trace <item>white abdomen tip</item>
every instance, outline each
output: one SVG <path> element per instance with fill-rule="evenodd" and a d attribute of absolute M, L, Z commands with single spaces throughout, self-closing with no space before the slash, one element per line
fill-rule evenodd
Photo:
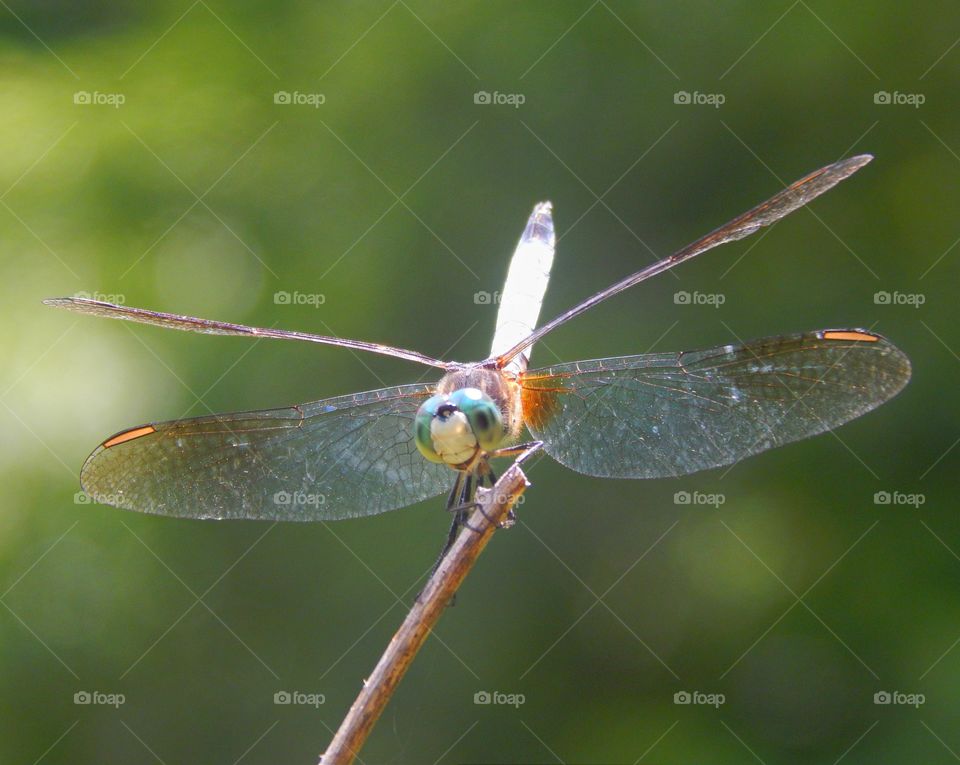
<path fill-rule="evenodd" d="M 531 334 L 535 328 L 548 282 L 555 249 L 555 233 L 552 215 L 552 205 L 548 200 L 535 205 L 513 255 L 504 288 L 502 292 L 491 356 L 502 354 Z M 505 368 L 518 372 L 523 370 L 533 348 L 527 348 L 523 353 L 516 356 Z"/>

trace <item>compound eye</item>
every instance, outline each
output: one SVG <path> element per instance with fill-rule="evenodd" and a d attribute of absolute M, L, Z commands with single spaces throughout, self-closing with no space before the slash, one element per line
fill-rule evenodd
<path fill-rule="evenodd" d="M 437 463 L 444 463 L 444 459 L 435 451 L 431 430 L 431 423 L 441 407 L 445 406 L 449 403 L 447 397 L 442 395 L 435 395 L 426 400 L 418 409 L 414 422 L 414 433 L 416 446 L 420 452 L 427 460 Z"/>
<path fill-rule="evenodd" d="M 501 412 L 493 400 L 477 388 L 465 388 L 455 391 L 448 399 L 449 403 L 455 405 L 467 418 L 479 446 L 486 451 L 492 451 L 499 447 L 503 439 L 504 433 Z"/>

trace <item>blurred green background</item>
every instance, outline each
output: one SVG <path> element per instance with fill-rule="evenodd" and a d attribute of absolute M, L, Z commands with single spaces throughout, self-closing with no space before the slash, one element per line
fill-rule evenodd
<path fill-rule="evenodd" d="M 317 3 L 22 3 L 0 8 L 0 209 L 3 369 L 0 384 L 0 471 L 5 489 L 0 525 L 0 762 L 314 763 L 401 619 L 441 543 L 448 523 L 439 499 L 388 515 L 326 525 L 196 522 L 140 516 L 78 499 L 78 468 L 97 442 L 127 425 L 197 414 L 278 406 L 418 379 L 420 367 L 326 348 L 191 335 L 79 317 L 40 306 L 41 298 L 87 292 L 143 307 L 388 343 L 462 361 L 485 356 L 496 313 L 473 295 L 499 289 L 515 242 L 534 202 L 552 199 L 560 241 L 543 319 L 716 226 L 804 174 L 842 156 L 868 151 L 878 158 L 855 177 L 765 234 L 725 247 L 595 309 L 537 346 L 533 363 L 690 348 L 818 327 L 865 326 L 888 335 L 913 358 L 914 380 L 896 400 L 839 431 L 682 481 L 616 482 L 579 476 L 546 459 L 535 464 L 517 527 L 497 535 L 398 692 L 362 754 L 364 763 L 953 762 L 960 747 L 960 532 L 956 496 L 958 437 L 956 286 L 960 268 L 960 122 L 957 109 L 960 11 L 954 4 L 832 3 L 423 2 Z M 722 307 L 677 305 L 677 290 L 724 295 Z M 720 507 L 676 504 L 677 491 L 723 494 Z M 481 691 L 524 695 L 522 706 L 474 704 Z M 281 691 L 324 695 L 320 706 L 274 704 Z M 720 706 L 674 704 L 675 693 L 724 694 Z M 522 105 L 474 103 L 478 91 L 522 95 Z M 123 694 L 123 704 L 75 704 L 75 693 Z M 875 492 L 919 494 L 923 504 L 876 504 Z M 923 695 L 921 705 L 874 703 L 880 692 Z M 279 291 L 323 296 L 321 304 L 277 304 Z M 878 291 L 899 295 L 900 304 L 877 303 Z"/>

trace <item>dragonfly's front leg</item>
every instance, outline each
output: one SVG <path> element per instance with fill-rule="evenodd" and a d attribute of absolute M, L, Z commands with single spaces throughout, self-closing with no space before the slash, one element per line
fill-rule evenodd
<path fill-rule="evenodd" d="M 486 519 L 492 521 L 483 510 L 482 504 L 478 503 L 475 498 L 477 488 L 485 488 L 492 490 L 499 479 L 489 463 L 490 458 L 515 457 L 514 463 L 519 465 L 542 447 L 543 441 L 534 441 L 497 450 L 484 455 L 476 465 L 474 471 L 462 473 L 448 499 L 447 510 L 456 513 L 444 551 L 444 555 L 449 550 L 460 526 L 464 526 L 474 532 L 481 532 L 467 524 L 467 511 L 478 507 Z M 515 523 L 515 515 L 511 508 L 505 520 L 500 523 L 501 528 L 507 528 Z M 460 485 L 460 480 L 464 481 L 458 504 L 452 503 Z"/>
<path fill-rule="evenodd" d="M 472 529 L 466 522 L 467 511 L 476 505 L 473 499 L 476 489 L 475 475 L 471 472 L 459 471 L 455 482 L 448 497 L 446 510 L 454 515 L 448 535 L 441 552 L 427 575 L 428 581 L 437 570 L 456 540 L 461 526 L 465 526 Z M 417 594 L 418 601 L 421 594 Z"/>
<path fill-rule="evenodd" d="M 448 536 L 439 556 L 428 574 L 428 578 L 434 574 L 455 541 L 461 526 L 465 525 L 467 511 L 474 506 L 473 499 L 476 488 L 475 478 L 474 474 L 466 471 L 460 471 L 449 495 L 446 506 L 446 510 L 454 514 Z"/>
<path fill-rule="evenodd" d="M 514 464 L 521 464 L 543 446 L 543 441 L 533 441 L 500 449 L 490 454 L 490 457 L 515 457 Z M 506 517 L 500 524 L 501 528 L 508 528 L 515 524 L 516 520 L 516 516 L 512 507 L 508 512 Z M 495 486 L 497 478 L 494 472 L 488 467 L 487 476 L 491 489 Z"/>
<path fill-rule="evenodd" d="M 543 441 L 537 440 L 502 448 L 490 453 L 490 458 L 511 457 L 515 457 L 515 464 L 521 464 L 525 461 L 543 446 Z"/>
<path fill-rule="evenodd" d="M 457 484 L 448 499 L 447 511 L 454 514 L 447 541 L 440 556 L 441 560 L 453 545 L 460 527 L 465 526 L 472 529 L 467 523 L 468 511 L 474 508 L 477 504 L 474 500 L 476 488 L 479 484 L 476 474 L 472 472 L 461 472 L 458 481 L 461 490 L 456 494 Z"/>
<path fill-rule="evenodd" d="M 495 487 L 497 477 L 489 463 L 489 457 L 515 457 L 515 463 L 520 464 L 542 447 L 542 441 L 534 441 L 497 450 L 485 456 L 474 470 L 460 471 L 448 497 L 446 510 L 454 515 L 446 541 L 440 554 L 430 571 L 428 578 L 434 574 L 453 545 L 462 526 L 478 534 L 482 530 L 474 528 L 467 523 L 468 511 L 480 506 L 475 498 L 477 488 L 486 483 L 491 490 Z M 508 527 L 515 523 L 515 516 L 511 508 L 505 520 L 500 523 L 501 527 Z M 491 521 L 484 511 L 484 517 Z"/>

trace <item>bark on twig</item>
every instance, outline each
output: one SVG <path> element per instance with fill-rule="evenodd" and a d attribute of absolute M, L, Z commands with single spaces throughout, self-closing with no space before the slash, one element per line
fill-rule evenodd
<path fill-rule="evenodd" d="M 428 582 L 386 649 L 320 760 L 320 765 L 350 765 L 353 761 L 414 658 L 494 532 L 529 484 L 520 467 L 524 455 L 507 470 L 493 489 L 478 496 L 479 507 L 470 514 L 468 521 L 470 528 L 463 529 L 454 544 Z"/>

